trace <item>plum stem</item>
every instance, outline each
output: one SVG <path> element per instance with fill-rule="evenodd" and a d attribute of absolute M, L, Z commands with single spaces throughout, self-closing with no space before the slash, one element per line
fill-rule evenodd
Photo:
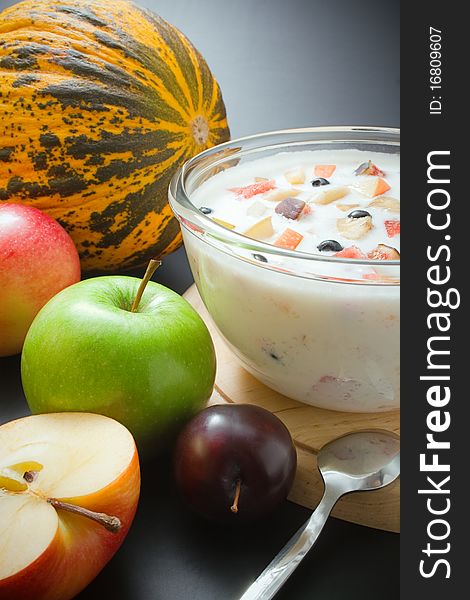
<path fill-rule="evenodd" d="M 131 308 L 131 312 L 136 312 L 145 289 L 149 281 L 156 270 L 162 263 L 159 259 L 151 259 L 148 265 L 145 273 L 142 279 L 140 284 L 136 295 L 133 301 Z"/>
<path fill-rule="evenodd" d="M 83 516 L 96 522 L 112 533 L 116 533 L 120 530 L 122 525 L 120 519 L 117 517 L 108 515 L 105 513 L 101 513 L 95 512 L 77 505 L 72 504 L 53 498 L 48 498 L 47 502 L 55 508 Z"/>
<path fill-rule="evenodd" d="M 241 487 L 241 480 L 237 479 L 236 483 L 236 487 L 235 494 L 232 506 L 230 508 L 231 511 L 236 514 L 238 513 L 238 504 L 240 495 Z"/>

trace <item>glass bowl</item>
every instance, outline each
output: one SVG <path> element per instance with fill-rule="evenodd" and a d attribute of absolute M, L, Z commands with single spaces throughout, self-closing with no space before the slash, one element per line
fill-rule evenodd
<path fill-rule="evenodd" d="M 181 225 L 185 246 L 194 278 L 201 297 L 220 333 L 246 369 L 267 386 L 293 399 L 326 409 L 355 412 L 376 412 L 396 409 L 399 405 L 399 295 L 400 274 L 399 261 L 361 260 L 311 254 L 287 250 L 254 240 L 224 227 L 199 211 L 191 202 L 191 196 L 202 183 L 222 170 L 234 168 L 249 161 L 283 152 L 323 149 L 352 149 L 399 154 L 399 129 L 343 126 L 289 130 L 260 134 L 228 142 L 205 151 L 190 160 L 175 174 L 169 189 L 170 204 Z"/>

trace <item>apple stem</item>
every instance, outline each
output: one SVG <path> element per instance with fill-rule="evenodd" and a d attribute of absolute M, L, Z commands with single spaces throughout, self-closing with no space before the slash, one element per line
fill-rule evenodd
<path fill-rule="evenodd" d="M 237 479 L 236 483 L 236 487 L 235 494 L 232 506 L 231 505 L 230 509 L 234 514 L 238 513 L 238 504 L 240 495 L 241 487 L 241 480 Z"/>
<path fill-rule="evenodd" d="M 136 312 L 138 308 L 141 299 L 146 286 L 149 281 L 156 270 L 162 263 L 159 259 L 151 259 L 148 265 L 145 273 L 142 279 L 140 284 L 136 295 L 133 301 L 131 308 L 131 312 Z"/>
<path fill-rule="evenodd" d="M 120 530 L 122 525 L 120 519 L 117 517 L 108 515 L 104 513 L 100 513 L 89 510 L 80 506 L 71 504 L 54 498 L 50 498 L 46 501 L 55 508 L 83 516 L 96 522 L 112 533 L 116 533 Z"/>

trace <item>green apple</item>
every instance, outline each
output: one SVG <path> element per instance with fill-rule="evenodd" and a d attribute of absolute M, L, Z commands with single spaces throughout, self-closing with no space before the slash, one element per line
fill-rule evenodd
<path fill-rule="evenodd" d="M 191 306 L 178 294 L 159 284 L 125 276 L 105 276 L 82 281 L 63 290 L 44 306 L 31 325 L 24 344 L 21 365 L 23 388 L 32 413 L 72 411 L 100 413 L 120 421 L 133 433 L 140 449 L 161 448 L 161 441 L 173 436 L 190 417 L 204 406 L 211 394 L 214 382 L 216 365 L 214 349 L 210 335 L 203 321 Z"/>

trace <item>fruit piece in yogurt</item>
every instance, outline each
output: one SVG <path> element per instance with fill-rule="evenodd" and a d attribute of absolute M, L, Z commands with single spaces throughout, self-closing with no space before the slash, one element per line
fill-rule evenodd
<path fill-rule="evenodd" d="M 372 201 L 366 206 L 371 207 L 381 208 L 389 211 L 395 213 L 400 213 L 400 202 L 396 199 L 389 196 L 379 196 Z"/>
<path fill-rule="evenodd" d="M 372 251 L 368 253 L 368 258 L 376 260 L 400 260 L 400 253 L 394 248 L 390 246 L 383 244 L 378 244 Z"/>
<path fill-rule="evenodd" d="M 384 177 L 385 173 L 380 169 L 370 160 L 369 161 L 362 163 L 354 172 L 355 175 L 364 175 Z"/>
<path fill-rule="evenodd" d="M 272 224 L 271 216 L 268 216 L 254 224 L 244 231 L 244 235 L 253 239 L 261 241 L 266 239 L 270 237 L 274 234 L 274 230 Z"/>
<path fill-rule="evenodd" d="M 332 176 L 336 169 L 336 165 L 316 165 L 314 169 L 314 173 L 317 177 L 328 178 Z"/>
<path fill-rule="evenodd" d="M 303 236 L 299 233 L 289 228 L 286 228 L 279 238 L 273 244 L 278 247 L 291 250 L 295 250 L 303 239 Z"/>
<path fill-rule="evenodd" d="M 284 174 L 285 179 L 291 184 L 303 184 L 305 181 L 305 173 L 302 167 L 299 167 L 288 170 Z"/>
<path fill-rule="evenodd" d="M 315 204 L 322 205 L 328 204 L 341 198 L 345 196 L 350 192 L 347 186 L 340 186 L 338 187 L 329 188 L 320 192 L 314 196 L 313 201 Z"/>
<path fill-rule="evenodd" d="M 400 220 L 385 220 L 384 223 L 387 233 L 388 237 L 392 238 L 397 235 L 400 235 Z"/>
<path fill-rule="evenodd" d="M 299 218 L 303 211 L 306 205 L 305 201 L 296 198 L 288 197 L 280 202 L 276 207 L 275 210 L 276 213 L 286 218 L 291 220 L 295 220 Z"/>
<path fill-rule="evenodd" d="M 343 246 L 336 240 L 325 240 L 321 242 L 321 243 L 317 245 L 317 248 L 320 252 L 327 251 L 339 252 L 343 250 Z"/>
<path fill-rule="evenodd" d="M 242 187 L 229 188 L 233 192 L 238 196 L 240 196 L 246 199 L 252 198 L 254 195 L 262 194 L 275 188 L 276 184 L 274 180 L 269 180 L 265 181 L 261 181 Z"/>
<path fill-rule="evenodd" d="M 336 257 L 345 258 L 366 259 L 367 257 L 361 250 L 358 246 L 352 245 L 354 246 L 347 247 L 340 251 L 335 254 Z"/>
<path fill-rule="evenodd" d="M 372 218 L 369 214 L 368 216 L 352 217 L 348 216 L 348 217 L 337 220 L 337 230 L 347 239 L 355 240 L 360 239 L 366 235 L 372 228 Z"/>
<path fill-rule="evenodd" d="M 331 182 L 327 179 L 322 177 L 320 177 L 312 180 L 311 183 L 312 187 L 318 187 L 331 184 L 329 183 Z"/>
<path fill-rule="evenodd" d="M 363 177 L 361 176 L 358 181 L 353 183 L 352 187 L 364 195 L 372 198 L 373 197 L 381 195 L 390 190 L 390 186 L 385 180 L 380 177 L 369 177 L 371 176 Z"/>

